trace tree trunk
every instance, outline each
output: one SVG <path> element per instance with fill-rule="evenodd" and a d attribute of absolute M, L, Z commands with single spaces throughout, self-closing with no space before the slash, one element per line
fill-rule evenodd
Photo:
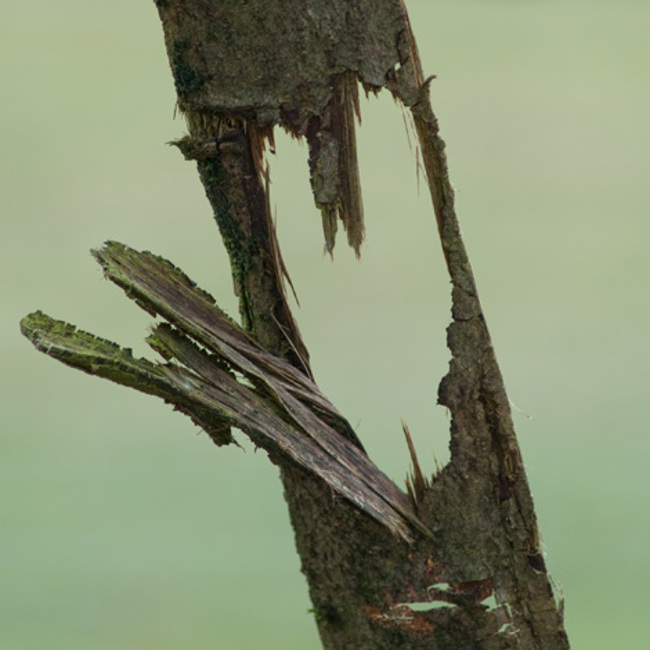
<path fill-rule="evenodd" d="M 287 0 L 253 0 L 237 3 L 214 0 L 157 0 L 180 108 L 187 118 L 189 135 L 175 143 L 186 158 L 195 161 L 231 261 L 243 330 L 227 319 L 181 272 L 159 258 L 112 243 L 95 254 L 108 276 L 142 306 L 164 317 L 174 327 L 160 326 L 149 341 L 171 363 L 158 365 L 132 358 L 128 352 L 38 313 L 23 320 L 23 330 L 41 350 L 71 365 L 164 398 L 195 419 L 219 445 L 231 442 L 230 426 L 240 428 L 278 464 L 323 647 L 330 649 L 509 648 L 568 649 L 562 616 L 546 572 L 532 500 L 513 427 L 509 405 L 458 226 L 445 155 L 406 10 L 399 0 Z M 308 354 L 286 300 L 284 267 L 270 212 L 265 147 L 273 145 L 273 129 L 278 126 L 308 141 L 312 191 L 322 217 L 326 249 L 332 253 L 339 220 L 358 255 L 362 243 L 364 226 L 354 133 L 359 83 L 368 92 L 386 88 L 412 112 L 452 287 L 452 322 L 448 329 L 451 367 L 439 386 L 439 400 L 451 413 L 451 461 L 430 480 L 421 474 L 414 452 L 407 496 L 389 481 L 367 457 L 353 429 L 314 385 Z"/>

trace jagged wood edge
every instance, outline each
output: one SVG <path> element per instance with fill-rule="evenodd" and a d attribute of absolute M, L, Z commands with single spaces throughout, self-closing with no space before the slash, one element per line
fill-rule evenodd
<path fill-rule="evenodd" d="M 150 253 L 140 253 L 114 241 L 93 253 L 103 267 L 107 277 L 124 289 L 127 295 L 148 312 L 162 315 L 180 331 L 176 333 L 168 327 L 158 327 L 148 339 L 149 344 L 164 356 L 179 360 L 186 368 L 173 364 L 153 364 L 145 359 L 134 359 L 130 351 L 37 312 L 22 320 L 23 333 L 42 351 L 66 364 L 163 398 L 188 415 L 220 444 L 229 441 L 228 426 L 240 428 L 258 445 L 289 458 L 318 475 L 333 488 L 401 537 L 411 539 L 411 527 L 427 535 L 432 534 L 417 518 L 407 497 L 353 444 L 318 417 L 317 412 L 342 418 L 311 381 L 284 361 L 263 350 L 216 306 L 211 296 L 198 288 L 179 270 L 167 261 Z M 241 385 L 223 365 L 240 371 L 257 389 Z M 201 349 L 187 338 L 186 334 L 209 350 Z"/>
<path fill-rule="evenodd" d="M 257 444 L 271 452 L 291 459 L 319 476 L 336 491 L 398 535 L 410 541 L 411 536 L 403 518 L 356 476 L 333 464 L 330 457 L 298 428 L 280 417 L 276 410 L 253 390 L 241 384 L 210 361 L 203 352 L 186 338 L 172 331 L 159 328 L 153 333 L 153 347 L 165 349 L 166 353 L 199 364 L 199 375 L 175 364 L 156 365 L 145 359 L 134 359 L 130 351 L 114 343 L 78 329 L 73 325 L 53 319 L 41 312 L 34 312 L 20 321 L 23 333 L 37 349 L 69 366 L 161 398 L 189 416 L 213 437 L 221 441 L 222 429 L 213 423 L 220 423 L 225 427 L 233 426 L 243 431 Z"/>
<path fill-rule="evenodd" d="M 196 289 L 195 284 L 184 274 L 164 259 L 150 253 L 141 253 L 117 242 L 107 242 L 103 248 L 94 252 L 108 279 L 119 285 L 132 300 L 152 313 L 159 314 L 211 351 L 224 358 L 253 382 L 263 384 L 286 413 L 301 429 L 338 462 L 360 477 L 407 518 L 413 519 L 411 507 L 405 495 L 362 453 L 353 445 L 341 444 L 342 437 L 308 407 L 315 406 L 330 418 L 349 425 L 335 408 L 322 394 L 314 382 L 285 361 L 263 349 L 219 308 L 208 293 Z"/>
<path fill-rule="evenodd" d="M 451 415 L 451 461 L 436 478 L 426 497 L 433 512 L 424 507 L 421 514 L 430 526 L 442 504 L 438 498 L 450 483 L 474 474 L 477 481 L 487 479 L 487 486 L 498 494 L 500 524 L 506 539 L 507 556 L 498 558 L 500 566 L 492 566 L 497 602 L 510 606 L 516 626 L 528 628 L 528 639 L 536 638 L 541 647 L 569 648 L 563 617 L 556 603 L 542 552 L 540 535 L 532 497 L 512 420 L 509 402 L 480 302 L 470 262 L 463 240 L 455 208 L 454 191 L 450 182 L 445 147 L 429 97 L 430 83 L 436 76 L 424 77 L 416 43 L 406 14 L 406 63 L 388 78 L 386 86 L 410 111 L 417 134 L 445 260 L 452 283 L 452 321 L 447 331 L 447 343 L 452 355 L 449 372 L 440 382 L 437 402 L 449 408 Z M 487 455 L 480 452 L 486 442 L 492 447 Z"/>

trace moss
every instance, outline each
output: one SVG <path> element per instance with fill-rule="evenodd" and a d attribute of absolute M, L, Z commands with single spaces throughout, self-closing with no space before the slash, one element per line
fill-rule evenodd
<path fill-rule="evenodd" d="M 80 330 L 73 325 L 53 319 L 38 310 L 21 320 L 21 330 L 37 349 L 69 366 L 161 398 L 174 404 L 176 409 L 186 414 L 211 437 L 218 446 L 234 443 L 229 420 L 219 415 L 218 408 L 208 408 L 200 403 L 189 388 L 179 389 L 167 373 L 167 367 L 156 364 L 143 358 L 135 360 L 130 349 Z M 165 340 L 159 334 L 161 327 L 147 339 L 151 346 L 165 358 L 171 359 L 178 355 L 178 345 L 173 344 L 179 339 L 186 345 L 192 345 L 179 336 L 170 341 L 169 335 Z M 220 366 L 216 358 L 210 356 L 210 361 Z"/>
<path fill-rule="evenodd" d="M 208 79 L 196 71 L 188 61 L 188 53 L 191 48 L 190 40 L 177 40 L 172 43 L 170 58 L 174 74 L 175 84 L 179 97 L 185 98 L 189 95 L 196 92 L 201 89 Z"/>
<path fill-rule="evenodd" d="M 238 281 L 242 280 L 243 276 L 250 267 L 252 250 L 250 240 L 243 231 L 239 222 L 233 212 L 228 193 L 230 183 L 227 172 L 219 158 L 198 162 L 199 171 L 209 200 L 214 212 L 214 216 L 219 228 L 233 267 L 233 273 Z"/>
<path fill-rule="evenodd" d="M 25 317 L 20 323 L 22 333 L 40 350 L 68 365 L 78 368 L 90 374 L 97 375 L 151 394 L 167 394 L 167 390 L 160 372 L 153 363 L 144 359 L 135 359 L 130 349 L 121 347 L 117 344 L 77 329 L 74 325 L 53 319 L 42 312 L 38 311 Z"/>
<path fill-rule="evenodd" d="M 237 216 L 234 212 L 229 196 L 230 186 L 230 178 L 219 156 L 198 162 L 199 172 L 225 247 L 230 259 L 235 292 L 240 297 L 240 312 L 244 329 L 250 329 L 251 323 L 251 317 L 248 311 L 249 300 L 245 294 L 245 277 L 250 270 L 255 249 L 251 238 L 246 235 Z"/>
<path fill-rule="evenodd" d="M 316 603 L 312 609 L 308 610 L 310 613 L 314 615 L 315 620 L 319 623 L 336 626 L 342 624 L 342 617 L 336 608 L 331 603 Z"/>

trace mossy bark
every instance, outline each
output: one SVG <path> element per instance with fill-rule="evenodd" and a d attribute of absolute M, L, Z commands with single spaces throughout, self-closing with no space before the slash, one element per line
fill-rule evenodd
<path fill-rule="evenodd" d="M 23 330 L 38 348 L 66 363 L 165 399 L 194 419 L 220 444 L 231 443 L 230 426 L 240 428 L 278 464 L 323 647 L 330 649 L 523 648 L 555 650 L 569 648 L 562 617 L 545 568 L 533 504 L 512 422 L 507 398 L 456 217 L 445 155 L 406 11 L 400 0 L 271 1 L 157 0 L 181 111 L 186 115 L 190 134 L 175 143 L 187 158 L 195 161 L 229 255 L 244 331 L 226 318 L 209 297 L 166 261 L 113 243 L 95 254 L 109 277 L 142 306 L 169 321 L 155 330 L 148 342 L 169 361 L 162 365 L 132 358 L 129 352 L 37 313 L 23 320 Z M 263 155 L 277 125 L 308 141 L 313 196 L 322 213 L 327 249 L 332 250 L 338 220 L 342 221 L 350 243 L 358 253 L 364 230 L 354 138 L 357 85 L 376 92 L 385 87 L 411 111 L 416 126 L 444 254 L 452 283 L 452 322 L 448 329 L 451 367 L 439 386 L 439 400 L 451 413 L 451 461 L 429 481 L 415 467 L 407 497 L 369 461 L 355 432 L 313 383 L 308 353 L 288 305 L 284 283 L 287 276 L 269 209 L 268 172 Z M 243 373 L 250 385 L 241 385 L 237 373 Z"/>

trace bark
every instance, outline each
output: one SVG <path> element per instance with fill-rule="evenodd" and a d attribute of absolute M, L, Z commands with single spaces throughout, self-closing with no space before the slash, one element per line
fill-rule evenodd
<path fill-rule="evenodd" d="M 200 424 L 218 445 L 232 442 L 230 427 L 241 429 L 278 464 L 323 647 L 334 648 L 568 648 L 561 610 L 556 602 L 545 567 L 533 504 L 510 415 L 509 405 L 460 233 L 444 151 L 405 7 L 397 0 L 309 0 L 228 2 L 215 0 L 157 0 L 181 111 L 187 118 L 189 134 L 175 143 L 186 158 L 195 161 L 231 260 L 235 290 L 239 297 L 242 328 L 229 320 L 208 296 L 168 262 L 112 242 L 95 254 L 107 276 L 141 306 L 167 320 L 147 340 L 168 362 L 135 361 L 129 351 L 36 312 L 22 321 L 23 331 L 39 349 L 66 363 L 165 399 Z M 309 357 L 285 296 L 286 273 L 270 214 L 265 147 L 272 146 L 275 126 L 307 140 L 313 196 L 322 216 L 326 247 L 331 253 L 339 220 L 358 254 L 364 230 L 354 134 L 359 83 L 368 92 L 386 88 L 410 110 L 415 123 L 452 288 L 452 322 L 448 329 L 451 367 L 439 386 L 439 400 L 451 413 L 451 460 L 434 478 L 423 477 L 413 452 L 413 471 L 406 495 L 374 466 L 351 427 L 314 384 Z"/>

